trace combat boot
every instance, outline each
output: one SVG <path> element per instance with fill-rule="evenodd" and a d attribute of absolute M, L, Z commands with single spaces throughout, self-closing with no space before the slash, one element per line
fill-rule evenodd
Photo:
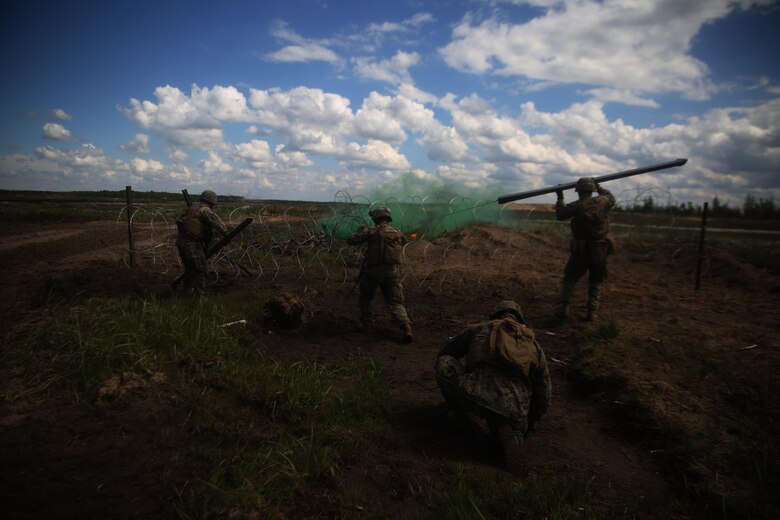
<path fill-rule="evenodd" d="M 403 343 L 411 343 L 413 340 L 413 335 L 412 328 L 410 323 L 405 323 L 402 325 L 403 335 Z"/>

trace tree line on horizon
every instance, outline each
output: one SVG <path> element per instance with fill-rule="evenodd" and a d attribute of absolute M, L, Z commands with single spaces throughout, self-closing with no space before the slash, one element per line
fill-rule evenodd
<path fill-rule="evenodd" d="M 709 202 L 707 212 L 709 217 L 742 218 L 754 220 L 769 220 L 780 219 L 780 209 L 775 202 L 772 196 L 766 198 L 748 194 L 745 198 L 741 207 L 731 207 L 728 203 L 724 203 L 716 196 Z M 669 212 L 680 215 L 699 216 L 703 214 L 703 205 L 694 203 L 690 201 L 684 203 L 661 205 L 656 202 L 651 195 L 629 206 L 615 208 L 620 211 L 643 213 L 650 213 Z"/>

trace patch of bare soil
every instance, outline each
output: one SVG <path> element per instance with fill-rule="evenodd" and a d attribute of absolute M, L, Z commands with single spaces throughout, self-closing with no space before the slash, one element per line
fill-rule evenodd
<path fill-rule="evenodd" d="M 553 406 L 527 440 L 527 466 L 540 476 L 584 476 L 591 491 L 604 503 L 623 501 L 642 518 L 695 518 L 727 512 L 733 516 L 752 514 L 747 504 L 757 496 L 756 481 L 722 473 L 726 456 L 751 439 L 741 419 L 741 385 L 757 384 L 776 389 L 780 297 L 777 279 L 721 251 L 711 251 L 700 291 L 694 290 L 696 255 L 674 244 L 624 243 L 611 261 L 599 322 L 587 323 L 576 316 L 563 323 L 555 320 L 560 279 L 566 258 L 564 238 L 476 225 L 409 248 L 405 293 L 415 324 L 415 343 L 400 345 L 400 331 L 384 320 L 368 337 L 341 316 L 357 313 L 355 292 L 347 297 L 348 285 L 330 284 L 298 295 L 305 310 L 301 327 L 268 331 L 260 318 L 252 324 L 268 354 L 281 360 L 317 360 L 325 363 L 357 350 L 368 352 L 383 365 L 391 394 L 387 406 L 392 426 L 381 455 L 343 467 L 338 486 L 360 490 L 382 504 L 389 518 L 410 517 L 420 513 L 420 498 L 411 482 L 436 481 L 453 460 L 494 468 L 498 462 L 496 450 L 455 433 L 432 412 L 442 401 L 433 373 L 434 359 L 443 342 L 469 324 L 483 320 L 497 301 L 510 298 L 519 302 L 547 355 L 553 381 Z M 14 518 L 169 518 L 177 484 L 193 477 L 191 465 L 172 466 L 164 461 L 186 433 L 176 428 L 181 422 L 179 405 L 167 390 L 166 376 L 119 375 L 78 405 L 67 395 L 56 401 L 12 388 L 15 374 L 6 367 L 0 422 L 2 496 Z M 128 267 L 126 229 L 111 221 L 85 224 L 0 224 L 0 315 L 7 321 L 50 301 L 74 302 L 93 296 L 169 294 L 168 282 L 179 272 L 174 249 L 168 246 L 168 255 L 142 254 L 134 270 Z M 301 497 L 291 517 L 339 516 L 319 509 L 321 499 Z M 594 343 L 591 355 L 582 352 L 582 337 L 596 335 L 606 323 L 618 328 L 617 339 Z M 715 455 L 701 461 L 685 459 L 683 442 L 699 439 Z M 586 282 L 578 286 L 576 314 L 584 314 Z"/>

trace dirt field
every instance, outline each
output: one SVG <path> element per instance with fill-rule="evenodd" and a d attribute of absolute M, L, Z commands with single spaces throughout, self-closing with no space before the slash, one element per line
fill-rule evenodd
<path fill-rule="evenodd" d="M 700 290 L 694 290 L 695 248 L 689 244 L 624 243 L 610 260 L 609 279 L 603 290 L 603 308 L 597 323 L 584 323 L 585 282 L 578 287 L 576 316 L 561 324 L 554 319 L 566 245 L 564 238 L 477 225 L 448 234 L 424 248 L 420 243 L 408 249 L 410 273 L 405 280 L 406 299 L 415 323 L 415 342 L 402 346 L 386 315 L 369 338 L 359 332 L 354 323 L 336 317 L 357 315 L 356 294 L 345 298 L 350 285 L 336 272 L 327 284 L 310 269 L 306 274 L 313 279 L 300 294 L 306 305 L 305 326 L 269 335 L 259 320 L 249 321 L 269 355 L 284 361 L 317 360 L 324 363 L 361 348 L 382 364 L 390 391 L 387 409 L 392 427 L 379 453 L 344 464 L 331 485 L 356 489 L 373 500 L 386 518 L 435 517 L 415 483 L 443 480 L 451 463 L 497 468 L 497 455 L 490 446 L 476 443 L 451 430 L 433 412 L 442 401 L 431 367 L 443 342 L 467 325 L 483 319 L 498 300 L 510 298 L 519 302 L 547 355 L 553 381 L 553 406 L 528 439 L 526 449 L 529 472 L 550 479 L 582 476 L 595 503 L 625 503 L 628 518 L 770 517 L 777 505 L 777 462 L 756 473 L 733 462 L 745 448 L 761 449 L 757 459 L 777 456 L 777 389 L 780 280 L 725 253 L 712 249 Z M 179 469 L 165 461 L 182 434 L 169 422 L 176 404 L 154 394 L 119 412 L 107 412 L 70 396 L 53 397 L 41 391 L 24 391 L 11 362 L 6 359 L 0 419 L 2 494 L 12 518 L 165 518 L 176 515 L 172 509 L 173 490 L 162 482 L 177 482 Z M 95 296 L 170 294 L 168 283 L 179 270 L 170 241 L 162 253 L 140 255 L 133 271 L 125 264 L 126 230 L 112 221 L 81 224 L 0 224 L 0 309 L 6 325 L 25 318 L 47 302 L 75 305 Z M 287 515 L 302 518 L 360 517 L 360 513 L 330 510 L 321 496 L 300 496 Z M 211 289 L 216 294 L 253 284 L 300 290 L 301 285 L 285 284 L 284 272 L 277 279 L 238 277 Z M 604 326 L 617 328 L 617 336 L 583 349 L 583 337 L 597 337 Z M 746 426 L 745 415 L 763 410 L 773 414 Z M 147 247 L 143 225 L 138 224 L 140 247 Z M 224 516 L 256 518 L 246 511 Z M 505 474 L 519 483 L 530 477 Z M 746 395 L 759 395 L 746 406 Z"/>

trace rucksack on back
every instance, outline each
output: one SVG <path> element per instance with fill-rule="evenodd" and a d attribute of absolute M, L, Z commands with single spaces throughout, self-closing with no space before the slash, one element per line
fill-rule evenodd
<path fill-rule="evenodd" d="M 540 359 L 534 339 L 535 335 L 532 329 L 511 319 L 494 320 L 489 339 L 490 349 L 490 358 L 491 362 L 506 368 L 523 373 L 527 378 L 532 369 L 540 366 Z"/>
<path fill-rule="evenodd" d="M 197 211 L 200 206 L 193 205 L 188 207 L 180 217 L 176 220 L 177 230 L 197 239 L 204 239 L 206 234 L 205 226 L 197 216 Z"/>
<path fill-rule="evenodd" d="M 394 228 L 385 228 L 380 231 L 382 236 L 381 259 L 382 263 L 389 264 L 400 264 L 403 260 L 404 235 L 398 230 Z"/>
<path fill-rule="evenodd" d="M 572 222 L 572 226 L 578 226 L 580 233 L 586 234 L 590 240 L 600 240 L 606 237 L 609 230 L 609 215 L 607 209 L 601 201 L 597 198 L 590 198 L 590 199 L 580 202 Z"/>

